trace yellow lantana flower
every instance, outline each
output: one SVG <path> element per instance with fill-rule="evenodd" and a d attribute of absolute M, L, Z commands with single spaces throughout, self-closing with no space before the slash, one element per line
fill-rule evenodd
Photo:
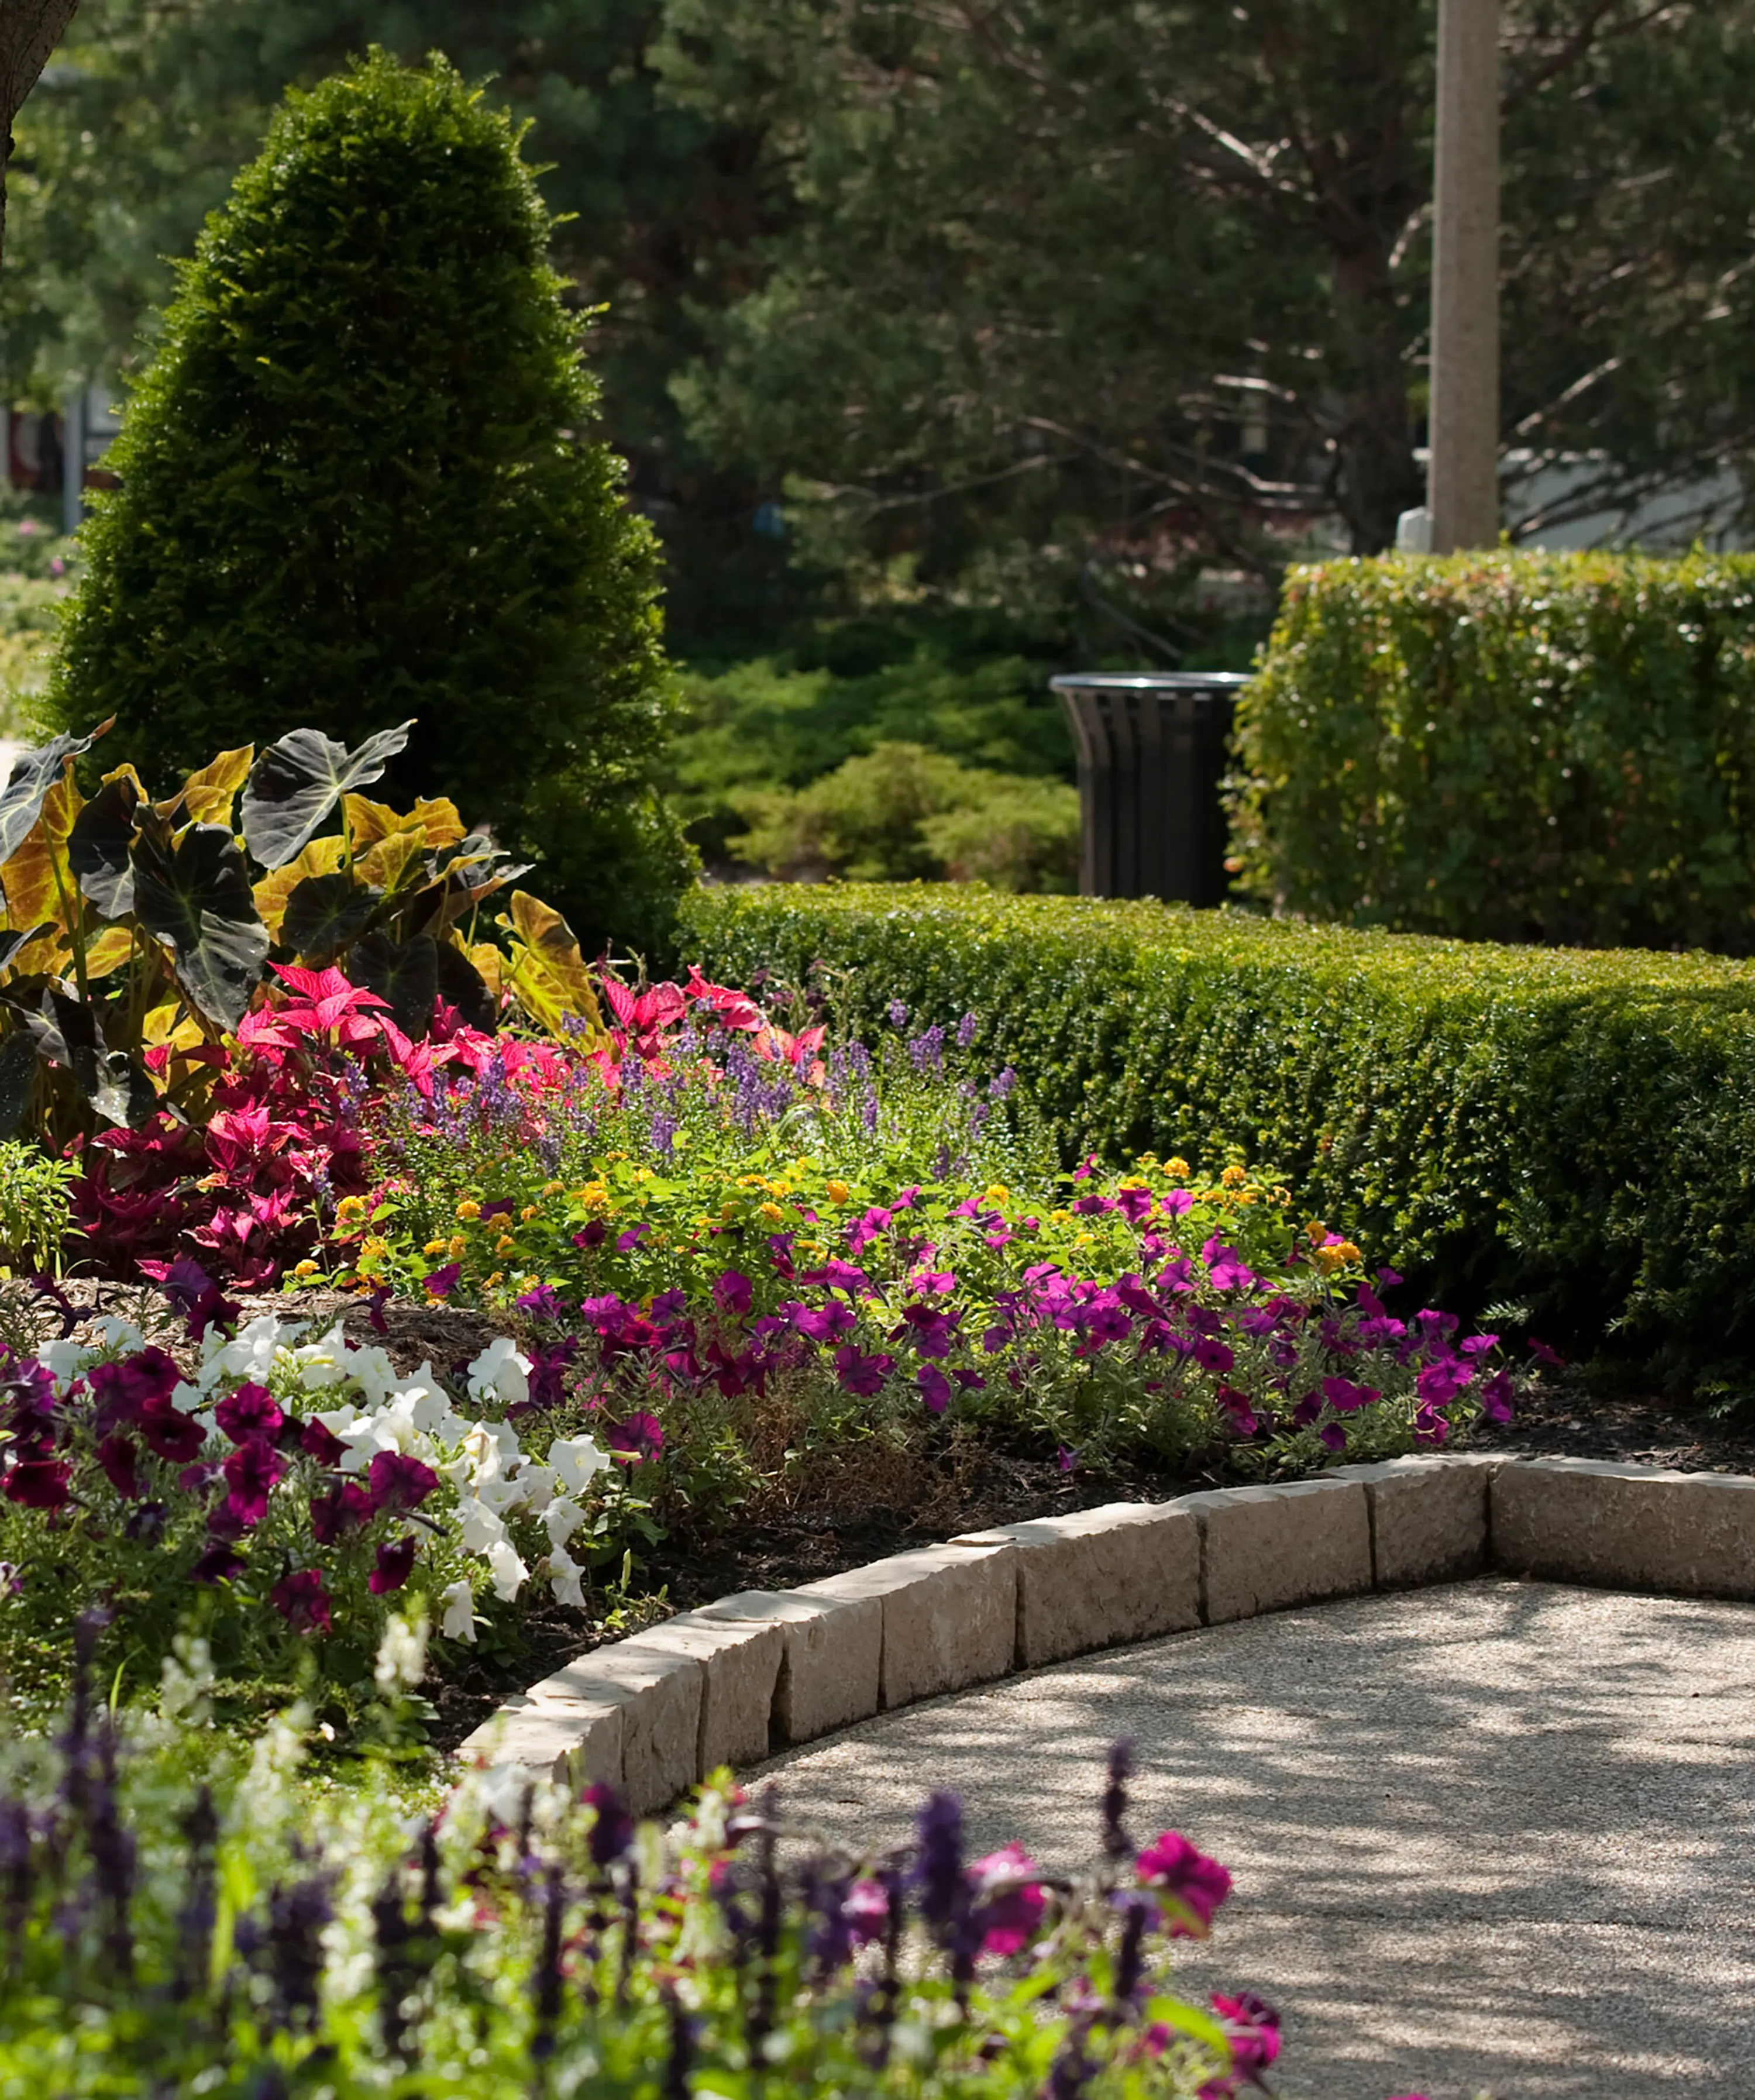
<path fill-rule="evenodd" d="M 1233 1189 L 1243 1184 L 1247 1179 L 1246 1171 L 1241 1167 L 1234 1164 L 1225 1167 L 1220 1176 L 1221 1185 L 1228 1189 Z"/>
<path fill-rule="evenodd" d="M 472 1198 L 465 1198 L 456 1206 L 455 1215 L 463 1221 L 474 1221 L 480 1216 L 481 1207 L 478 1202 Z"/>
<path fill-rule="evenodd" d="M 848 1184 L 838 1178 L 830 1180 L 826 1185 L 826 1193 L 830 1201 L 838 1205 L 847 1202 L 851 1193 Z"/>

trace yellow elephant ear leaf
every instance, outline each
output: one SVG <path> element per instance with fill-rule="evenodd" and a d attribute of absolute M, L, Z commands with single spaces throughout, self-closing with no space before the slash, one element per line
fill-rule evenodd
<path fill-rule="evenodd" d="M 161 814 L 170 815 L 179 799 L 189 822 L 223 824 L 232 828 L 236 797 L 247 778 L 255 757 L 253 745 L 220 752 L 210 763 L 187 774 L 179 798 L 160 806 Z"/>
<path fill-rule="evenodd" d="M 95 980 L 126 966 L 134 953 L 134 943 L 131 932 L 123 926 L 108 927 L 88 946 L 86 954 L 86 970 L 88 977 Z"/>
<path fill-rule="evenodd" d="M 501 997 L 507 988 L 506 960 L 502 951 L 492 942 L 479 942 L 466 947 L 464 952 L 496 999 Z"/>
<path fill-rule="evenodd" d="M 258 911 L 272 937 L 279 939 L 288 899 L 294 889 L 307 877 L 337 873 L 342 863 L 344 844 L 339 835 L 331 835 L 311 841 L 293 860 L 271 871 L 255 884 L 252 893 Z"/>
<path fill-rule="evenodd" d="M 428 842 L 424 830 L 417 827 L 393 832 L 374 841 L 355 863 L 358 873 L 365 881 L 388 893 L 397 889 L 411 864 L 416 862 Z"/>
<path fill-rule="evenodd" d="M 502 915 L 500 923 L 509 927 L 515 937 L 506 975 L 512 989 L 530 1014 L 552 1034 L 561 1035 L 564 1021 L 570 1017 L 584 1020 L 595 1032 L 602 1030 L 602 1013 L 590 974 L 572 931 L 558 912 L 527 893 L 514 889 L 509 901 L 509 918 Z"/>
<path fill-rule="evenodd" d="M 345 824 L 356 849 L 395 835 L 402 827 L 403 818 L 392 807 L 355 793 L 346 793 L 342 799 Z"/>
<path fill-rule="evenodd" d="M 417 829 L 424 832 L 427 846 L 436 848 L 460 842 L 467 834 L 453 803 L 445 797 L 417 801 L 409 811 L 402 814 L 390 806 L 351 792 L 343 798 L 346 824 L 356 849 Z"/>
<path fill-rule="evenodd" d="M 67 842 L 74 822 L 86 804 L 73 779 L 70 765 L 48 790 L 36 823 L 0 872 L 0 889 L 3 887 L 7 926 L 16 932 L 51 924 L 64 934 L 71 933 L 70 915 L 77 914 L 81 902 L 79 886 L 67 862 Z"/>

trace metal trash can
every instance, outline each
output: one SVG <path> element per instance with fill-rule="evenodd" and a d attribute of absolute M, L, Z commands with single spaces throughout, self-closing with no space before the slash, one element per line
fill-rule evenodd
<path fill-rule="evenodd" d="M 1246 673 L 1067 673 L 1050 681 L 1067 709 L 1077 744 L 1082 810 L 1081 894 L 1117 898 L 1151 896 L 1210 908 L 1227 895 L 1226 827 L 1219 799 L 1238 690 L 1249 682 Z"/>

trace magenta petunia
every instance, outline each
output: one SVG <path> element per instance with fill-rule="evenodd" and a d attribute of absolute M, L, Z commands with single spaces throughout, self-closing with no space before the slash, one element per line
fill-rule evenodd
<path fill-rule="evenodd" d="M 331 1492 L 312 1498 L 310 1510 L 312 1534 L 318 1545 L 329 1545 L 368 1521 L 374 1513 L 372 1498 L 362 1484 L 349 1480 Z"/>
<path fill-rule="evenodd" d="M 1047 1908 L 1038 1864 L 1015 1841 L 971 1864 L 967 1875 L 977 1908 L 976 1922 L 982 1930 L 981 1952 L 1007 1957 L 1021 1952 L 1034 1938 Z"/>
<path fill-rule="evenodd" d="M 136 1421 L 142 1439 L 156 1455 L 170 1462 L 183 1464 L 197 1458 L 206 1440 L 205 1430 L 192 1417 L 181 1412 L 168 1398 L 155 1399 L 143 1409 Z"/>
<path fill-rule="evenodd" d="M 407 1582 L 413 1567 L 417 1546 L 416 1537 L 411 1533 L 395 1541 L 384 1542 L 377 1547 L 375 1565 L 368 1578 L 368 1588 L 373 1595 L 384 1595 L 399 1590 Z"/>
<path fill-rule="evenodd" d="M 839 1299 L 831 1299 L 819 1308 L 812 1308 L 795 1301 L 781 1305 L 778 1316 L 801 1335 L 821 1345 L 828 1345 L 855 1327 L 856 1317 L 852 1308 Z"/>
<path fill-rule="evenodd" d="M 929 1363 L 922 1366 L 916 1374 L 916 1381 L 928 1412 L 936 1416 L 943 1415 L 954 1392 L 950 1382 L 935 1364 Z"/>
<path fill-rule="evenodd" d="M 346 1454 L 348 1448 L 321 1422 L 314 1418 L 303 1424 L 299 1438 L 301 1449 L 323 1467 L 332 1468 L 337 1466 Z"/>
<path fill-rule="evenodd" d="M 741 1272 L 727 1268 L 716 1279 L 712 1287 L 712 1295 L 716 1304 L 722 1312 L 739 1317 L 747 1315 L 752 1308 L 753 1285 L 751 1279 Z"/>
<path fill-rule="evenodd" d="M 889 1914 L 889 1895 L 882 1883 L 869 1879 L 857 1880 L 841 1905 L 841 1919 L 856 1947 L 872 1943 L 883 1939 L 888 1926 Z"/>
<path fill-rule="evenodd" d="M 189 1569 L 190 1580 L 205 1584 L 223 1581 L 233 1581 L 244 1572 L 245 1562 L 228 1542 L 215 1538 L 210 1542 Z"/>
<path fill-rule="evenodd" d="M 1246 1992 L 1235 1998 L 1215 1992 L 1210 2001 L 1224 2024 L 1231 2045 L 1232 2070 L 1259 2086 L 1261 2073 L 1272 2066 L 1281 2050 L 1280 2016 L 1277 2010 L 1258 1996 Z"/>
<path fill-rule="evenodd" d="M 637 1413 L 617 1425 L 611 1426 L 604 1432 L 606 1446 L 624 1462 L 637 1462 L 655 1458 L 662 1450 L 664 1441 L 664 1428 L 655 1416 L 647 1413 Z"/>
<path fill-rule="evenodd" d="M 223 1469 L 228 1491 L 227 1509 L 233 1519 L 245 1528 L 252 1528 L 266 1516 L 271 1489 L 287 1471 L 287 1460 L 263 1437 L 254 1437 L 237 1445 L 226 1458 Z"/>
<path fill-rule="evenodd" d="M 15 1462 L 5 1476 L 3 1492 L 7 1499 L 21 1507 L 45 1511 L 58 1510 L 70 1500 L 71 1465 L 66 1462 L 46 1458 L 25 1458 Z"/>
<path fill-rule="evenodd" d="M 1352 1412 L 1376 1403 L 1382 1397 L 1378 1390 L 1335 1375 L 1321 1379 L 1322 1396 L 1338 1414 Z"/>
<path fill-rule="evenodd" d="M 171 1394 L 182 1382 L 182 1374 L 173 1360 L 163 1350 L 153 1345 L 119 1361 L 92 1365 L 86 1374 L 96 1404 L 95 1423 L 101 1435 L 123 1425 L 138 1423 L 146 1410 L 169 1403 Z"/>
<path fill-rule="evenodd" d="M 275 1438 L 279 1435 L 284 1420 L 284 1413 L 264 1386 L 246 1382 L 221 1399 L 214 1408 L 215 1420 L 222 1432 L 236 1445 L 254 1438 Z"/>
<path fill-rule="evenodd" d="M 302 1634 L 328 1634 L 333 1627 L 333 1613 L 320 1569 L 300 1570 L 287 1576 L 271 1588 L 270 1599 L 295 1632 Z"/>
<path fill-rule="evenodd" d="M 139 1449 L 131 1439 L 118 1432 L 103 1438 L 97 1446 L 97 1459 L 117 1493 L 126 1499 L 138 1499 L 144 1493 L 137 1473 Z"/>
<path fill-rule="evenodd" d="M 1172 1907 L 1171 1936 L 1204 1936 L 1210 1926 L 1213 1917 L 1230 1893 L 1232 1877 L 1221 1864 L 1203 1854 L 1181 1833 L 1166 1830 L 1137 1855 L 1135 1864 L 1140 1882 Z"/>
<path fill-rule="evenodd" d="M 1490 1420 L 1501 1423 L 1511 1422 L 1514 1415 L 1515 1387 L 1510 1372 L 1501 1370 L 1486 1380 L 1478 1390 L 1478 1398 L 1484 1414 Z"/>
<path fill-rule="evenodd" d="M 446 1299 L 455 1288 L 460 1277 L 460 1264 L 453 1262 L 427 1273 L 423 1279 L 423 1286 L 428 1296 L 439 1299 Z"/>
<path fill-rule="evenodd" d="M 872 1396 L 880 1391 L 896 1361 L 893 1356 L 880 1353 L 867 1355 L 850 1342 L 836 1349 L 833 1360 L 839 1381 L 844 1391 L 858 1396 Z"/>
<path fill-rule="evenodd" d="M 517 1308 L 531 1318 L 546 1321 L 558 1319 L 564 1309 L 562 1301 L 553 1286 L 544 1283 L 519 1295 L 514 1301 Z"/>
<path fill-rule="evenodd" d="M 607 1236 L 606 1227 L 602 1220 L 594 1220 L 587 1223 L 582 1229 L 571 1237 L 572 1244 L 583 1251 L 590 1251 L 602 1245 Z"/>
<path fill-rule="evenodd" d="M 1228 1345 L 1211 1337 L 1204 1337 L 1196 1343 L 1192 1353 L 1195 1361 L 1205 1369 L 1219 1374 L 1228 1374 L 1235 1366 L 1234 1353 Z"/>
<path fill-rule="evenodd" d="M 439 1477 L 434 1470 L 412 1455 L 391 1451 L 381 1451 L 373 1455 L 367 1474 L 373 1509 L 381 1511 L 399 1512 L 417 1509 L 439 1485 Z"/>
<path fill-rule="evenodd" d="M 653 1229 L 650 1224 L 642 1223 L 629 1227 L 617 1236 L 615 1245 L 617 1251 L 623 1253 L 629 1253 L 637 1250 L 644 1238 L 650 1235 Z"/>

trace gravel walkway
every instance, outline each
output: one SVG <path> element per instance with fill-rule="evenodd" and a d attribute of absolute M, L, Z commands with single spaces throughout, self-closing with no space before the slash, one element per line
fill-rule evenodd
<path fill-rule="evenodd" d="M 1585 2100 L 1755 2097 L 1755 1608 L 1489 1580 L 1273 1616 L 1108 1654 L 883 1717 L 768 1766 L 790 1808 L 852 1843 L 897 1842 L 928 1788 L 949 1785 L 963 1794 L 972 1844 L 984 1851 L 1015 1835 L 1045 1863 L 1071 1867 L 1091 1855 L 1104 1746 L 1118 1735 L 1136 1742 L 1135 1838 L 1180 1827 L 1232 1868 L 1237 1887 L 1210 1943 L 1184 1961 L 1187 1989 L 1255 1988 L 1281 2008 L 1288 2039 L 1276 2089 L 1289 2100 L 1373 2100 L 1418 2091 L 1439 2100 Z"/>

